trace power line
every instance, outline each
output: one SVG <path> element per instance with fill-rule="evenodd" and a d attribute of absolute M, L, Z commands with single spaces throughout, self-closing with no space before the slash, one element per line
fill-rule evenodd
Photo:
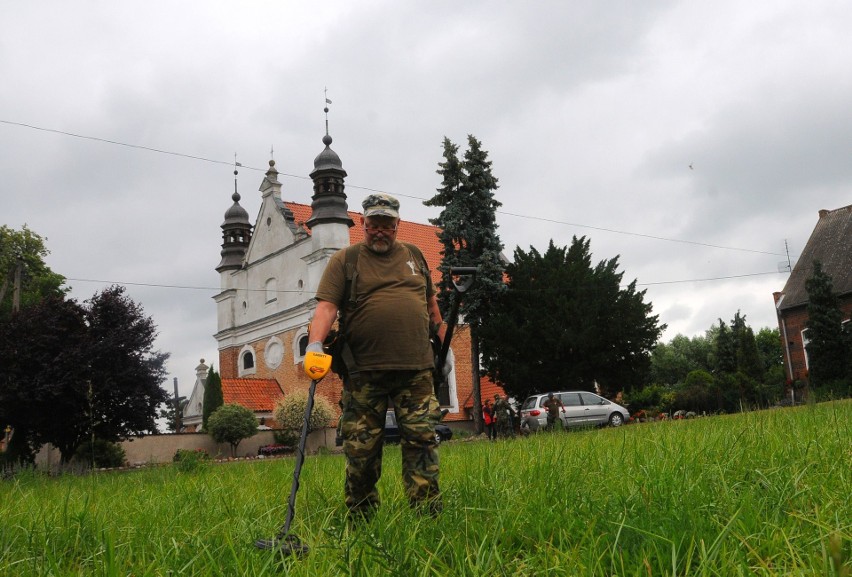
<path fill-rule="evenodd" d="M 156 288 L 163 288 L 189 290 L 219 291 L 224 290 L 220 287 L 193 286 L 152 283 L 133 282 L 114 280 L 76 278 L 66 277 L 67 281 L 128 286 L 138 286 Z M 745 278 L 759 276 L 783 274 L 776 271 L 770 271 L 768 272 L 748 273 L 744 274 L 705 278 L 636 283 L 636 286 L 649 286 L 698 282 L 705 282 Z M 313 291 L 298 290 L 300 289 L 288 290 L 277 289 L 273 292 L 286 294 L 289 293 L 310 293 Z M 264 288 L 242 288 L 236 290 L 241 290 L 247 292 L 269 292 Z"/>
<path fill-rule="evenodd" d="M 760 250 L 726 246 L 687 240 L 671 238 L 570 222 L 497 210 L 496 213 L 502 215 L 594 230 L 616 234 L 645 238 L 667 242 L 680 243 L 719 249 L 777 256 L 785 256 L 785 254 Z M 233 162 L 214 159 L 139 145 L 131 144 L 109 139 L 85 135 L 23 123 L 0 119 L 0 123 L 46 132 L 136 149 L 222 165 L 233 166 Z M 347 183 L 346 187 L 373 192 L 382 193 L 387 191 L 370 187 Z M 393 193 L 397 196 L 423 201 L 429 200 L 423 197 L 401 193 Z M 310 180 L 305 176 L 279 172 L 280 176 L 305 180 Z M 266 173 L 267 169 L 240 164 L 241 168 Z"/>

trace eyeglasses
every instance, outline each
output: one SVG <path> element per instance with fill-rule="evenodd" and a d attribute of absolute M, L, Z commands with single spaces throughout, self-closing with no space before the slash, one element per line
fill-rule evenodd
<path fill-rule="evenodd" d="M 386 234 L 394 232 L 397 230 L 397 225 L 383 226 L 373 226 L 365 225 L 365 230 L 371 234 L 375 234 L 380 232 Z"/>

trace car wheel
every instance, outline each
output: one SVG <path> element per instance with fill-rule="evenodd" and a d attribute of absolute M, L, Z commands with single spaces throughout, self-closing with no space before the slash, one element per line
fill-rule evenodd
<path fill-rule="evenodd" d="M 620 412 L 615 412 L 610 415 L 609 421 L 609 425 L 613 427 L 617 427 L 624 424 L 624 417 Z"/>

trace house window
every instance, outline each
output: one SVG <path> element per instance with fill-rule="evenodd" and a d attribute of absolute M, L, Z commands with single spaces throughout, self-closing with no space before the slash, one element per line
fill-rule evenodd
<path fill-rule="evenodd" d="M 307 335 L 303 335 L 299 340 L 299 356 L 303 357 L 306 353 L 307 346 L 308 344 L 308 337 Z"/>
<path fill-rule="evenodd" d="M 247 370 L 248 369 L 250 369 L 254 368 L 254 362 L 252 353 L 248 353 L 243 356 L 243 368 Z"/>
<path fill-rule="evenodd" d="M 809 370 L 809 357 L 807 348 L 810 341 L 807 336 L 809 329 L 805 329 L 801 331 L 801 337 L 803 349 L 805 363 L 805 367 Z"/>

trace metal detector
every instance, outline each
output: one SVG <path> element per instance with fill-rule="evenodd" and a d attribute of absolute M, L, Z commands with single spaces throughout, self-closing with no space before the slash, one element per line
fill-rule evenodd
<path fill-rule="evenodd" d="M 273 539 L 256 540 L 255 545 L 258 549 L 279 551 L 285 555 L 295 555 L 301 558 L 309 553 L 309 547 L 305 544 L 294 534 L 290 534 L 290 527 L 295 514 L 295 504 L 301 470 L 305 457 L 305 450 L 310 418 L 313 409 L 315 392 L 317 384 L 321 379 L 312 380 L 309 388 L 304 419 L 296 455 L 296 459 L 288 505 L 288 509 L 285 522 Z"/>

